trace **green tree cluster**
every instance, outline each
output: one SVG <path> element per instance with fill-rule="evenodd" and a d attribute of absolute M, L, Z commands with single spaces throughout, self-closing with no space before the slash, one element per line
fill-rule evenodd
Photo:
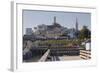
<path fill-rule="evenodd" d="M 83 27 L 79 32 L 79 39 L 90 39 L 91 37 L 91 31 L 86 27 L 88 26 L 83 26 Z"/>

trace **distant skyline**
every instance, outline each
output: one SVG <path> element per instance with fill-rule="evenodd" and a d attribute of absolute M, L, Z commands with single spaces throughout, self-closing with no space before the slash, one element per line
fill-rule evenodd
<path fill-rule="evenodd" d="M 81 30 L 84 25 L 87 26 L 91 31 L 91 14 L 89 13 L 85 13 L 79 12 L 81 13 L 77 12 L 63 12 L 49 11 L 42 11 L 28 10 L 23 10 L 23 34 L 25 34 L 26 30 L 26 28 L 32 28 L 34 32 L 34 27 L 38 27 L 36 26 L 42 24 L 48 25 L 52 25 L 52 24 L 54 20 L 54 16 L 56 16 L 56 22 L 60 24 L 62 26 L 69 28 L 75 28 L 76 20 L 77 18 L 79 30 L 80 28 Z"/>

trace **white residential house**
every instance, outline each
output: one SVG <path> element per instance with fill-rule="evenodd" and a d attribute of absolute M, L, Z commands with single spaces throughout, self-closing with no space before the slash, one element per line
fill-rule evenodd
<path fill-rule="evenodd" d="M 85 44 L 86 50 L 91 50 L 91 43 L 90 42 L 86 42 L 86 46 Z"/>
<path fill-rule="evenodd" d="M 89 40 L 87 40 L 83 42 L 82 41 L 82 45 L 84 45 L 86 50 L 91 50 L 91 41 Z"/>

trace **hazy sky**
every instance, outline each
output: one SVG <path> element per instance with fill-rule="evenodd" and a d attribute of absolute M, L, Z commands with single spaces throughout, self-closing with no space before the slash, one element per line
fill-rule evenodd
<path fill-rule="evenodd" d="M 54 16 L 56 16 L 56 22 L 60 24 L 62 24 L 60 25 L 68 28 L 75 28 L 76 18 L 77 18 L 79 26 L 79 28 L 80 30 L 83 26 L 84 25 L 88 26 L 89 29 L 91 29 L 91 14 L 89 13 L 84 13 L 80 12 L 82 13 L 76 12 L 61 12 L 47 11 L 41 11 L 27 10 L 23 10 L 23 32 L 25 35 L 25 29 L 28 28 L 32 28 L 32 29 L 38 25 L 42 24 L 51 25 L 52 25 L 52 24 L 54 20 Z"/>

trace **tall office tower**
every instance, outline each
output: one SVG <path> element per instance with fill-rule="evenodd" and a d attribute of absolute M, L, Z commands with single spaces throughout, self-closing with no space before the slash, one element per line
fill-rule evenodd
<path fill-rule="evenodd" d="M 76 17 L 76 31 L 78 31 L 78 21 Z"/>
<path fill-rule="evenodd" d="M 76 38 L 80 37 L 79 36 L 79 32 L 78 27 L 78 24 L 79 26 L 78 21 L 76 17 L 76 24 L 75 25 L 76 29 L 75 27 L 76 33 Z"/>

